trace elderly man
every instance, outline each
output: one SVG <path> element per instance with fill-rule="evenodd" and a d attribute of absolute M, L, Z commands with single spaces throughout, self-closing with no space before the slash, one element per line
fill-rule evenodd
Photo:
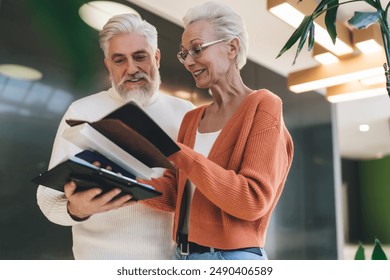
<path fill-rule="evenodd" d="M 160 59 L 160 51 L 157 45 L 157 33 L 156 28 L 136 15 L 128 14 L 111 17 L 100 33 L 100 45 L 105 55 L 104 62 L 109 72 L 112 83 L 112 88 L 80 99 L 71 104 L 60 123 L 54 143 L 49 169 L 82 150 L 61 137 L 63 132 L 67 127 L 65 119 L 81 119 L 92 122 L 100 119 L 107 114 L 132 99 L 138 102 L 149 115 L 153 119 L 164 129 L 166 133 L 176 140 L 178 129 L 185 113 L 195 107 L 190 102 L 159 93 L 160 79 L 159 71 Z M 172 213 L 166 213 L 151 209 L 141 204 L 126 206 L 129 196 L 118 196 L 118 190 L 113 190 L 102 195 L 100 189 L 96 188 L 75 193 L 76 185 L 72 184 L 65 188 L 65 194 L 43 186 L 38 187 L 37 196 L 38 204 L 41 210 L 48 219 L 54 223 L 66 226 L 72 226 L 74 259 L 171 259 L 174 249 L 174 245 L 171 239 L 172 219 Z"/>

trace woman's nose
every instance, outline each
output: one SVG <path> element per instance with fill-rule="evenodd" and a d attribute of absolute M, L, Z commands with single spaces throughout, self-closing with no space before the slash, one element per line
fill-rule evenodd
<path fill-rule="evenodd" d="M 187 70 L 189 70 L 189 67 L 194 64 L 195 64 L 195 62 L 193 58 L 190 54 L 188 54 L 185 59 L 184 62 L 185 63 L 183 63 Z"/>

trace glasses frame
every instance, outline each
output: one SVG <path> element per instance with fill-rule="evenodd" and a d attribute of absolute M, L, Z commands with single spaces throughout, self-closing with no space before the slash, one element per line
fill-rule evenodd
<path fill-rule="evenodd" d="M 211 42 L 200 44 L 195 44 L 191 45 L 189 50 L 187 51 L 180 51 L 177 53 L 177 57 L 180 63 L 184 64 L 185 60 L 189 54 L 193 59 L 196 59 L 200 57 L 205 49 L 208 47 L 213 45 L 224 41 L 228 40 L 230 39 L 220 39 Z M 195 46 L 198 46 L 200 49 L 200 53 L 198 54 L 194 54 L 194 50 L 193 52 Z"/>

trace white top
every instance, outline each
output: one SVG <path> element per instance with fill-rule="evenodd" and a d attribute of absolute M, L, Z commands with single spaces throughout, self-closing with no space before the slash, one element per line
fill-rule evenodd
<path fill-rule="evenodd" d="M 88 220 L 81 222 L 74 221 L 67 212 L 67 200 L 64 194 L 50 188 L 39 186 L 37 193 L 38 204 L 41 210 L 48 219 L 54 223 L 65 226 L 72 226 L 73 242 L 73 251 L 75 259 L 172 259 L 174 244 L 172 240 L 173 213 L 161 212 L 139 204 L 93 215 Z M 78 147 L 61 137 L 64 130 L 69 126 L 65 123 L 65 119 L 79 119 L 92 122 L 100 119 L 126 102 L 112 89 L 111 89 L 78 100 L 71 104 L 60 123 L 54 143 L 49 165 L 49 169 L 70 157 L 81 151 Z M 180 124 L 185 113 L 194 108 L 193 104 L 185 100 L 162 94 L 150 104 L 146 105 L 144 109 L 164 130 L 172 139 L 176 140 Z"/>
<path fill-rule="evenodd" d="M 201 154 L 206 157 L 208 157 L 208 155 L 221 130 L 215 132 L 205 133 L 200 133 L 198 129 L 197 132 L 194 147 L 194 151 L 195 151 Z M 188 235 L 189 229 L 189 222 L 191 203 L 196 186 L 190 181 L 190 184 L 189 184 L 185 186 L 189 188 L 187 191 L 187 201 L 186 214 L 182 231 L 182 233 L 187 233 Z"/>

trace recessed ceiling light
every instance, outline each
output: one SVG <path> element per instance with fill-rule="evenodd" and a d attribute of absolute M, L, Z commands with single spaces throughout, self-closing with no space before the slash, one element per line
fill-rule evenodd
<path fill-rule="evenodd" d="M 360 82 L 363 86 L 369 86 L 373 85 L 382 84 L 384 85 L 386 82 L 386 77 L 383 73 L 382 75 L 370 77 L 368 78 L 361 79 Z"/>
<path fill-rule="evenodd" d="M 365 124 L 361 124 L 360 126 L 359 124 L 359 129 L 361 132 L 365 132 L 369 131 L 370 128 L 369 125 Z"/>
<path fill-rule="evenodd" d="M 338 62 L 339 60 L 336 56 L 329 52 L 325 52 L 325 53 L 315 55 L 314 58 L 320 63 L 324 65 L 332 64 Z"/>
<path fill-rule="evenodd" d="M 21 65 L 13 64 L 3 64 L 1 65 L 0 66 L 0 74 L 1 74 L 10 78 L 28 80 L 40 80 L 42 77 L 42 73 L 39 71 L 33 68 Z"/>
<path fill-rule="evenodd" d="M 109 1 L 92 1 L 82 5 L 79 10 L 79 14 L 83 21 L 87 24 L 93 28 L 97 30 L 101 30 L 106 22 L 113 16 L 120 14 L 131 13 L 139 15 L 139 13 L 135 10 L 130 7 L 123 4 L 118 3 Z"/>

